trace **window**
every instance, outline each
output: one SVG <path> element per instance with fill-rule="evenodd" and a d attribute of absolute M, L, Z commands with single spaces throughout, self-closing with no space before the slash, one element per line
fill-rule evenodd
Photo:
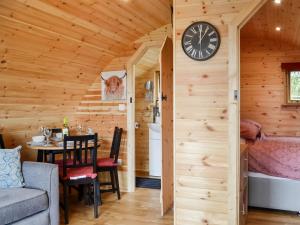
<path fill-rule="evenodd" d="M 295 105 L 300 105 L 300 63 L 283 63 L 281 67 L 282 67 L 282 69 L 286 71 L 286 104 Z"/>
<path fill-rule="evenodd" d="M 299 101 L 300 99 L 300 71 L 291 71 L 289 75 L 289 81 L 290 89 L 289 87 L 290 92 L 289 101 Z"/>

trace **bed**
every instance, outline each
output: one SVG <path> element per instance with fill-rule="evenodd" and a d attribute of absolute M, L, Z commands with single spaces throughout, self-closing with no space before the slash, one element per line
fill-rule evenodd
<path fill-rule="evenodd" d="M 282 210 L 287 211 L 291 211 L 299 213 L 300 209 L 300 181 L 290 179 L 271 176 L 260 173 L 254 172 L 249 172 L 248 174 L 249 194 L 248 205 L 252 207 L 266 208 L 271 209 Z"/>
<path fill-rule="evenodd" d="M 248 165 L 249 171 L 248 175 L 249 193 L 249 206 L 254 207 L 266 208 L 280 210 L 300 212 L 300 137 L 285 137 L 261 135 L 260 131 L 261 127 L 260 126 L 258 134 L 249 139 L 247 137 L 248 151 Z"/>

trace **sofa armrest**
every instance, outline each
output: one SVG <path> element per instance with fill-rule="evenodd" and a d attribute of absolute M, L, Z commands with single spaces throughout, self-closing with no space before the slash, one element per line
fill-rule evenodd
<path fill-rule="evenodd" d="M 31 162 L 25 161 L 27 162 L 23 162 L 22 169 L 26 188 L 30 188 L 44 190 L 47 192 L 49 200 L 50 225 L 59 225 L 59 183 L 58 166 L 54 164 Z"/>

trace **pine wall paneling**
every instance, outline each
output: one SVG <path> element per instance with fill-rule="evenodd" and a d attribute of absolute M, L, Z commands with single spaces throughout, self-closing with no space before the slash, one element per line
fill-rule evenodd
<path fill-rule="evenodd" d="M 107 156 L 110 150 L 110 146 L 112 138 L 114 125 L 118 125 L 124 128 L 124 137 L 121 146 L 121 151 L 120 158 L 122 161 L 120 176 L 120 183 L 122 190 L 127 190 L 127 169 L 128 164 L 127 139 L 127 111 L 119 111 L 119 104 L 125 104 L 127 108 L 127 102 L 113 101 L 111 102 L 101 101 L 101 87 L 100 72 L 97 73 L 97 77 L 87 90 L 78 107 L 77 108 L 76 114 L 73 118 L 74 124 L 78 121 L 82 121 L 83 123 L 87 124 L 99 133 L 100 137 L 104 139 L 100 154 Z M 160 42 L 162 43 L 166 36 L 171 34 L 171 24 L 163 26 L 147 34 L 135 41 L 134 45 L 137 47 L 143 44 L 150 44 L 153 42 Z M 114 58 L 102 71 L 108 71 L 121 70 L 125 69 L 128 62 L 133 56 L 129 55 L 127 56 Z M 141 60 L 141 66 L 137 68 L 140 73 L 150 70 L 156 65 L 155 58 L 151 57 L 158 50 L 151 50 L 146 56 L 142 62 Z"/>
<path fill-rule="evenodd" d="M 229 56 L 229 26 L 236 17 L 251 5 L 252 1 L 231 1 L 221 0 L 217 1 L 183 0 L 174 1 L 175 49 L 175 149 L 175 224 L 180 225 L 208 224 L 231 225 L 234 218 L 230 218 L 229 212 L 233 206 L 229 204 L 228 198 L 229 194 L 229 165 L 228 160 L 230 156 L 228 146 L 229 129 L 228 112 L 229 70 L 228 66 Z M 217 27 L 221 35 L 221 45 L 217 54 L 209 60 L 204 62 L 193 61 L 185 55 L 181 47 L 181 39 L 184 29 L 194 21 L 208 21 Z"/>
<path fill-rule="evenodd" d="M 276 6 L 272 1 L 268 1 L 251 19 L 241 30 L 241 119 L 252 119 L 259 122 L 263 125 L 263 132 L 269 135 L 274 135 L 299 136 L 299 108 L 294 107 L 290 108 L 281 107 L 285 104 L 285 83 L 286 79 L 285 72 L 281 68 L 281 63 L 300 62 L 300 53 L 299 49 L 300 39 L 298 34 L 300 21 L 299 15 L 300 9 L 300 1 L 287 0 Z M 283 28 L 281 32 L 276 32 L 275 27 L 279 25 Z"/>
<path fill-rule="evenodd" d="M 285 84 L 286 74 L 281 68 L 281 63 L 288 62 L 299 62 L 300 58 L 300 52 L 298 47 L 285 45 L 281 46 L 277 45 L 277 41 L 262 39 L 241 39 L 241 119 L 252 119 L 262 124 L 264 132 L 269 135 L 277 135 L 296 136 L 300 135 L 299 129 L 300 123 L 299 119 L 300 115 L 300 112 L 298 108 L 284 108 L 281 106 L 285 104 Z"/>
<path fill-rule="evenodd" d="M 122 143 L 121 157 L 123 161 L 121 170 L 126 172 L 126 113 L 118 111 L 118 103 L 104 103 L 100 101 L 99 73 L 103 70 L 110 70 L 116 68 L 124 69 L 127 60 L 143 42 L 163 39 L 171 29 L 166 24 L 170 23 L 170 6 L 168 0 L 154 0 L 154 4 L 145 1 L 123 2 L 117 0 L 111 1 L 87 1 L 25 0 L 2 0 L 0 4 L 0 54 L 1 58 L 0 69 L 0 131 L 3 135 L 8 147 L 20 144 L 24 147 L 22 154 L 22 159 L 36 160 L 36 153 L 26 147 L 26 141 L 30 140 L 31 136 L 37 134 L 40 126 L 61 127 L 64 116 L 69 116 L 71 128 L 75 129 L 76 121 L 85 121 L 87 126 L 93 126 L 104 139 L 102 154 L 106 154 L 110 145 L 113 127 L 117 125 L 125 128 L 124 139 Z"/>

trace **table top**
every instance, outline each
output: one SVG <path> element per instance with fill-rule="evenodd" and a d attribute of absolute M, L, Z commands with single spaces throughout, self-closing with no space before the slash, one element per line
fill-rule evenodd
<path fill-rule="evenodd" d="M 32 149 L 33 150 L 43 150 L 56 151 L 60 151 L 64 149 L 63 146 L 59 145 L 60 142 L 56 142 L 58 141 L 51 140 L 49 146 L 43 145 L 34 145 L 32 146 L 31 144 L 27 143 L 28 147 Z M 97 147 L 99 147 L 102 141 L 102 139 L 98 139 L 98 142 Z M 92 143 L 88 143 L 88 147 L 92 147 L 95 145 Z M 74 149 L 74 148 L 73 144 L 72 146 L 68 146 L 68 149 Z"/>

